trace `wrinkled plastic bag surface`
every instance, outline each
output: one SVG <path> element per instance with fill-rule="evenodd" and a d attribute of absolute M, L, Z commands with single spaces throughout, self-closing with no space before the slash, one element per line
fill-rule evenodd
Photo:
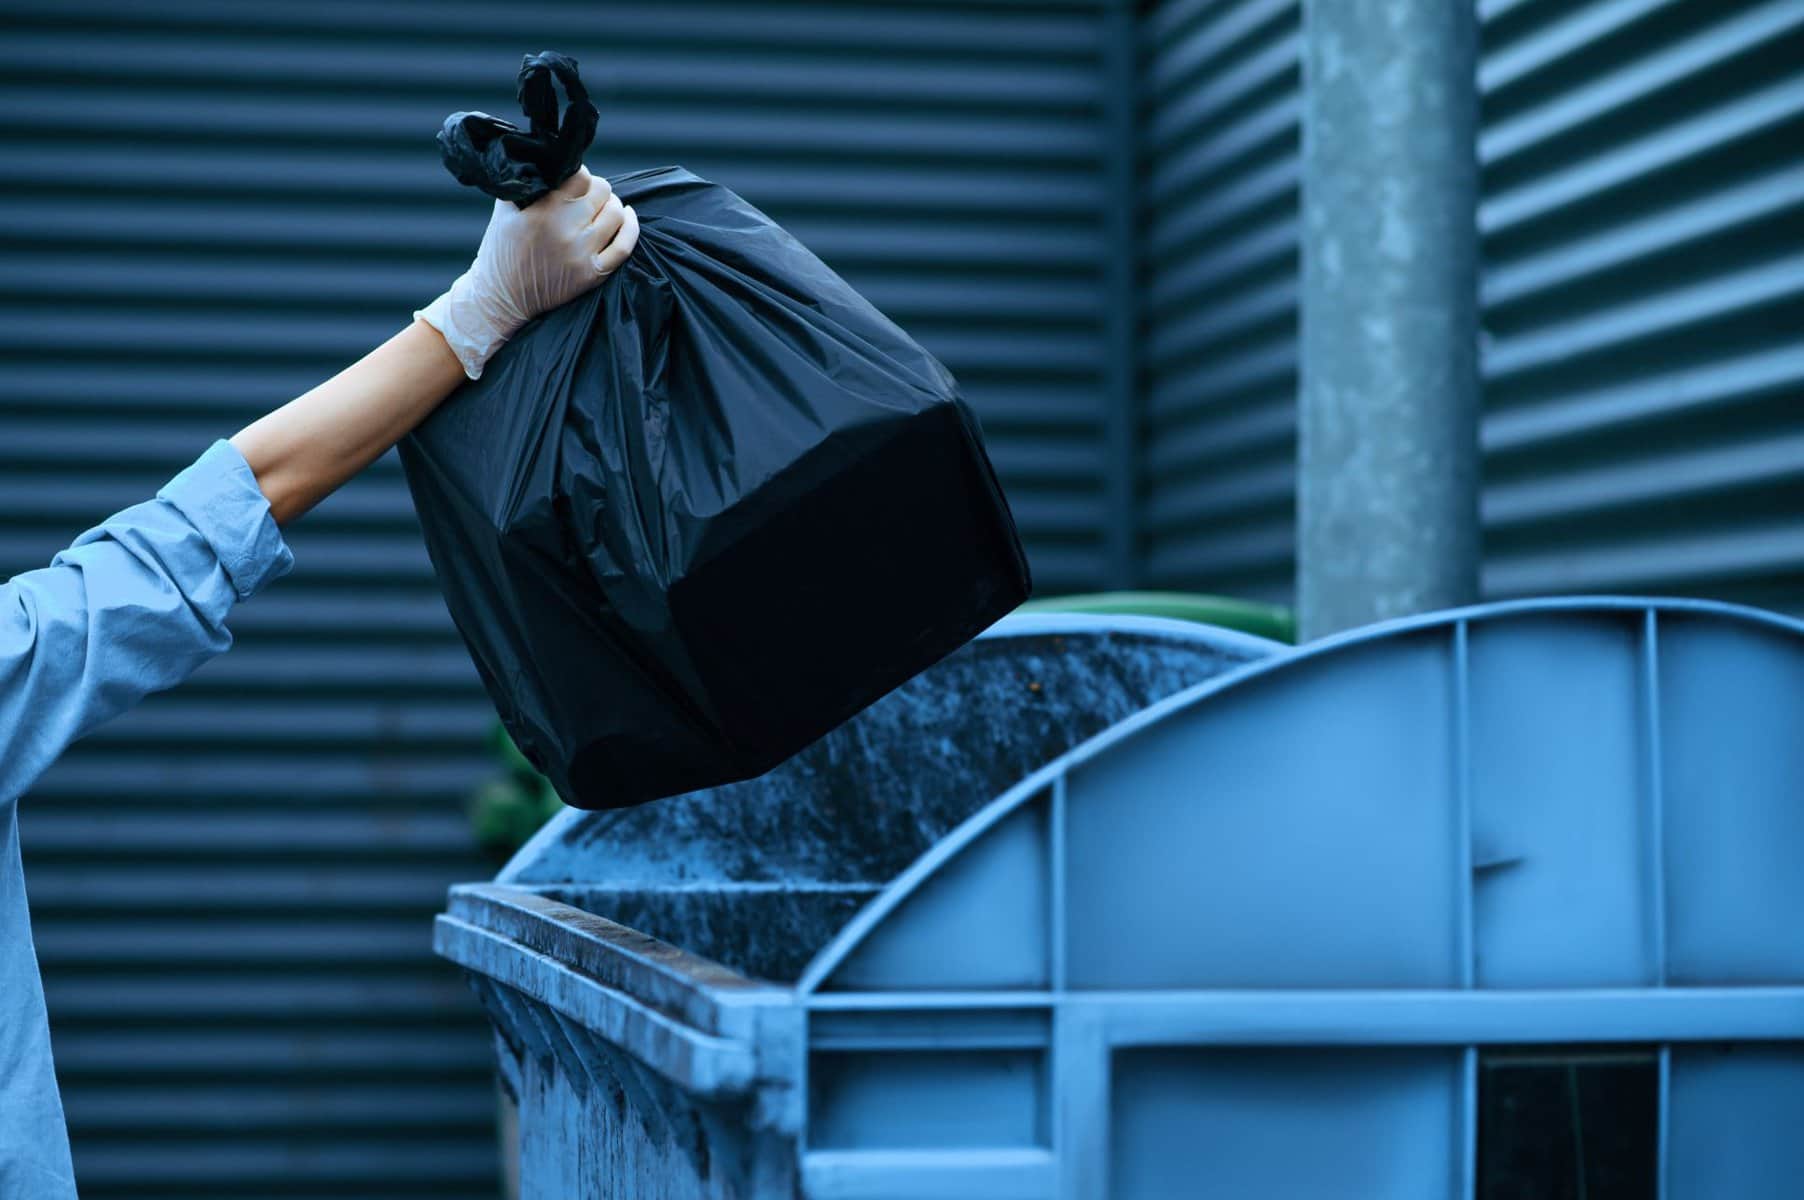
<path fill-rule="evenodd" d="M 978 424 L 946 369 L 787 233 L 734 193 L 673 166 L 611 178 L 642 223 L 638 249 L 604 285 L 531 323 L 400 448 L 444 598 L 511 736 L 571 805 L 612 808 L 749 777 L 769 769 L 973 637 L 1028 596 L 1029 572 L 1008 507 L 984 450 Z"/>

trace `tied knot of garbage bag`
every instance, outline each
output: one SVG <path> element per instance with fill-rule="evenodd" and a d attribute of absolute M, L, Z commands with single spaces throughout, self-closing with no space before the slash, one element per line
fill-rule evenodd
<path fill-rule="evenodd" d="M 437 138 L 444 165 L 460 183 L 525 209 L 576 173 L 597 129 L 598 112 L 580 78 L 576 60 L 554 51 L 525 55 L 518 77 L 517 99 L 530 124 L 527 130 L 482 112 L 457 112 L 447 118 Z"/>

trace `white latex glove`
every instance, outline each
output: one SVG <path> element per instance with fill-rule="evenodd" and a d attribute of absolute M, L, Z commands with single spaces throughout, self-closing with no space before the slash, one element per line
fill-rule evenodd
<path fill-rule="evenodd" d="M 609 184 L 582 168 L 565 183 L 524 210 L 498 199 L 474 262 L 445 293 L 413 316 L 438 330 L 472 379 L 479 378 L 488 360 L 525 322 L 582 294 L 621 267 L 636 245 L 639 229 L 636 213 L 613 194 Z"/>

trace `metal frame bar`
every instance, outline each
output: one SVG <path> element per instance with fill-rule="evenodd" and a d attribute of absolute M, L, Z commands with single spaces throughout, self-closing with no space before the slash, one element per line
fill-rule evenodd
<path fill-rule="evenodd" d="M 552 959 L 493 932 L 441 914 L 435 925 L 434 946 L 438 954 L 574 1021 L 603 1039 L 623 1047 L 689 1091 L 708 1096 L 750 1091 L 761 1079 L 755 1043 L 751 1037 L 723 1037 L 709 1034 Z"/>
<path fill-rule="evenodd" d="M 1327 989 L 1131 992 L 903 992 L 816 994 L 807 1001 L 815 1010 L 1042 1008 L 1099 1013 L 1112 1046 L 1161 1045 L 1383 1046 L 1750 1041 L 1804 1041 L 1804 986 L 1768 987 L 1521 990 L 1419 990 Z"/>

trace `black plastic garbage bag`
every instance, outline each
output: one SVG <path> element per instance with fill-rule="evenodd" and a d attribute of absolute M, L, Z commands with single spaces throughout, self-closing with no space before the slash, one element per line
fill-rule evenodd
<path fill-rule="evenodd" d="M 447 603 L 511 736 L 573 806 L 615 807 L 753 776 L 770 768 L 962 644 L 1026 598 L 1030 578 L 1010 512 L 984 450 L 977 422 L 943 367 L 786 232 L 733 193 L 674 166 L 611 178 L 615 191 L 639 213 L 641 241 L 626 265 L 600 287 L 528 325 L 401 447 L 402 460 Z M 538 96 L 533 125 L 556 137 L 558 123 L 543 72 L 561 73 L 570 106 L 587 105 L 568 59 L 534 55 L 523 70 L 522 101 Z M 494 195 L 527 178 L 535 199 L 568 176 L 542 175 L 543 143 L 516 133 L 522 170 L 476 180 Z M 459 114 L 446 124 L 448 163 L 474 115 Z"/>

